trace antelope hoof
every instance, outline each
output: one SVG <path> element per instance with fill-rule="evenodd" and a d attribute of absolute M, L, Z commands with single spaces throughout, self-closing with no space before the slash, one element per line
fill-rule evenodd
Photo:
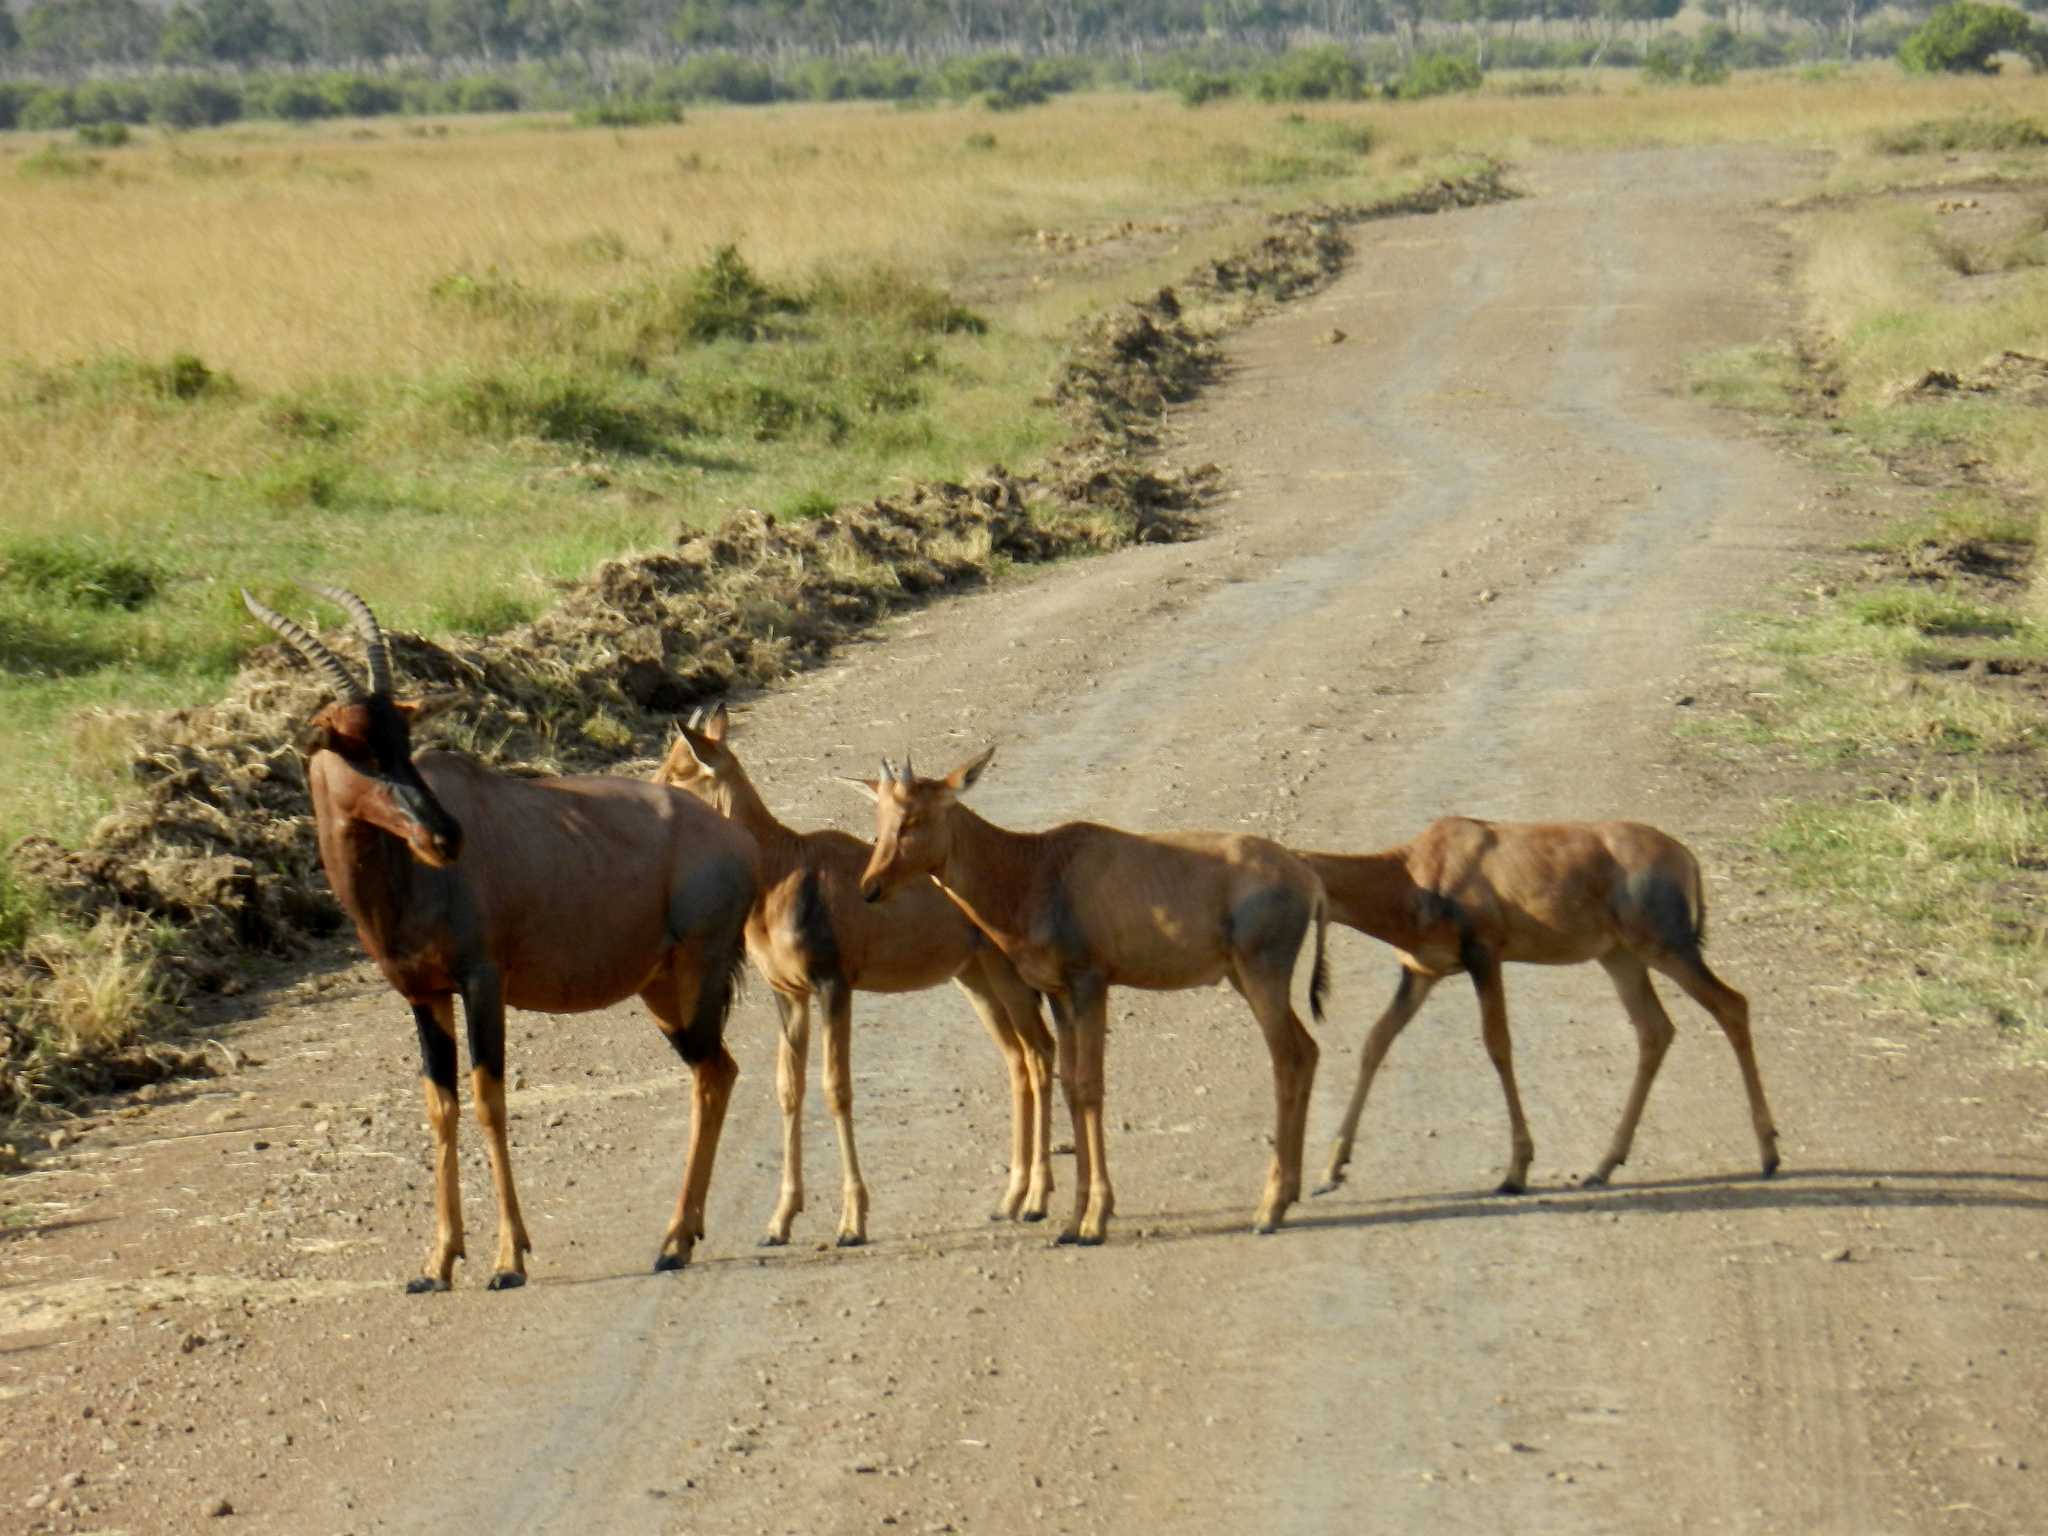
<path fill-rule="evenodd" d="M 451 1287 L 449 1281 L 428 1275 L 421 1275 L 408 1281 L 405 1287 L 406 1294 L 426 1294 L 449 1291 Z"/>
<path fill-rule="evenodd" d="M 526 1276 L 520 1272 L 508 1270 L 501 1270 L 493 1273 L 486 1285 L 486 1290 L 495 1291 L 518 1289 L 526 1285 Z"/>
<path fill-rule="evenodd" d="M 1775 1152 L 1762 1162 L 1761 1177 L 1767 1179 L 1773 1176 L 1780 1166 L 1780 1160 Z"/>
<path fill-rule="evenodd" d="M 1042 1209 L 1034 1210 L 1028 1208 L 1021 1212 L 1017 1219 L 1027 1223 L 1041 1222 L 1047 1219 L 1047 1212 Z"/>
<path fill-rule="evenodd" d="M 860 1247 L 865 1245 L 867 1241 L 863 1233 L 841 1233 L 836 1240 L 836 1246 L 843 1248 Z"/>
<path fill-rule="evenodd" d="M 1344 1183 L 1343 1175 L 1336 1175 L 1329 1178 L 1324 1182 L 1313 1187 L 1311 1191 L 1311 1199 L 1336 1192 Z"/>
<path fill-rule="evenodd" d="M 1606 1187 L 1609 1180 L 1609 1172 L 1597 1170 L 1581 1179 L 1581 1187 Z"/>
<path fill-rule="evenodd" d="M 1526 1182 L 1512 1177 L 1503 1180 L 1493 1193 L 1499 1195 L 1514 1196 L 1526 1193 Z"/>
<path fill-rule="evenodd" d="M 759 1246 L 769 1248 L 786 1246 L 790 1240 L 787 1233 L 778 1234 L 772 1230 L 763 1235 L 759 1242 Z"/>
<path fill-rule="evenodd" d="M 682 1270 L 688 1262 L 687 1256 L 665 1253 L 657 1257 L 652 1270 L 656 1274 Z"/>
<path fill-rule="evenodd" d="M 1278 1231 L 1280 1224 L 1277 1219 L 1261 1218 L 1254 1222 L 1252 1229 L 1254 1235 L 1262 1236 L 1271 1235 Z"/>

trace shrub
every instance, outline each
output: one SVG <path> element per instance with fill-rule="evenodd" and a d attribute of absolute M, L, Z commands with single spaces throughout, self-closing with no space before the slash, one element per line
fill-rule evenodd
<path fill-rule="evenodd" d="M 1228 98 L 1235 92 L 1235 82 L 1225 75 L 1196 71 L 1191 71 L 1180 76 L 1175 88 L 1182 103 L 1189 107 L 1199 107 L 1211 101 Z"/>
<path fill-rule="evenodd" d="M 127 124 L 119 121 L 82 122 L 76 130 L 79 141 L 91 147 L 110 148 L 124 146 L 130 142 L 131 134 Z"/>
<path fill-rule="evenodd" d="M 473 76 L 460 81 L 454 90 L 451 105 L 455 110 L 466 113 L 515 112 L 521 107 L 521 98 L 517 89 L 505 80 L 489 76 Z"/>
<path fill-rule="evenodd" d="M 75 94 L 71 89 L 62 87 L 47 87 L 34 91 L 22 105 L 19 116 L 19 127 L 34 131 L 51 131 L 73 127 L 78 120 L 75 110 Z"/>
<path fill-rule="evenodd" d="M 777 94 L 772 76 L 766 64 L 734 54 L 706 53 L 687 59 L 676 71 L 676 82 L 686 98 L 746 104 L 760 104 L 773 101 Z"/>
<path fill-rule="evenodd" d="M 19 126 L 21 111 L 33 93 L 33 88 L 24 83 L 0 81 L 0 131 L 11 130 Z"/>
<path fill-rule="evenodd" d="M 2048 129 L 2037 119 L 1988 114 L 1981 114 L 1942 120 L 1928 120 L 1899 129 L 1882 131 L 1874 136 L 1874 146 L 1882 153 L 1896 155 L 1973 152 L 2005 153 L 2048 146 Z"/>
<path fill-rule="evenodd" d="M 292 122 L 307 122 L 331 117 L 337 114 L 333 100 L 314 82 L 296 78 L 276 78 L 260 84 L 252 91 L 249 104 L 257 114 Z"/>
<path fill-rule="evenodd" d="M 1933 11 L 1924 24 L 1907 38 L 1897 54 L 1902 67 L 1912 73 L 1997 73 L 1996 54 L 2009 51 L 2022 52 L 2039 62 L 2044 54 L 2043 40 L 2022 12 L 2002 5 L 1981 4 L 1974 0 L 1952 0 Z"/>
<path fill-rule="evenodd" d="M 754 274 L 734 244 L 719 246 L 710 259 L 689 276 L 674 315 L 676 331 L 691 341 L 702 342 L 724 339 L 755 341 L 772 330 L 775 316 L 799 313 L 803 304 L 795 297 L 768 287 Z"/>
<path fill-rule="evenodd" d="M 670 439 L 693 432 L 693 424 L 678 410 L 612 397 L 588 379 L 538 369 L 501 375 L 464 376 L 454 382 L 448 398 L 456 422 L 466 430 L 488 437 L 531 436 L 588 450 L 638 456 L 670 454 Z"/>
<path fill-rule="evenodd" d="M 1644 51 L 1643 66 L 1644 75 L 1652 81 L 1661 84 L 1675 83 L 1684 77 L 1688 50 L 1684 40 L 1666 33 L 1654 39 Z"/>
<path fill-rule="evenodd" d="M 176 129 L 191 129 L 238 121 L 243 114 L 243 97 L 238 88 L 215 81 L 191 77 L 177 77 L 162 81 L 153 90 L 149 113 L 154 122 Z"/>
<path fill-rule="evenodd" d="M 73 123 L 116 123 L 141 124 L 147 120 L 149 113 L 149 97 L 140 85 L 92 82 L 78 88 L 73 99 L 72 118 Z"/>
<path fill-rule="evenodd" d="M 1417 57 L 1406 72 L 1391 86 L 1390 94 L 1398 99 L 1412 100 L 1479 89 L 1483 82 L 1483 72 L 1473 60 L 1461 54 L 1437 53 Z"/>
<path fill-rule="evenodd" d="M 148 561 L 106 549 L 93 541 L 69 538 L 26 537 L 0 544 L 0 588 L 85 608 L 134 611 L 158 596 L 164 573 Z"/>
<path fill-rule="evenodd" d="M 1365 80 L 1362 68 L 1343 48 L 1325 46 L 1291 52 L 1261 71 L 1254 80 L 1254 89 L 1260 100 L 1353 100 L 1363 96 Z"/>
<path fill-rule="evenodd" d="M 354 117 L 380 116 L 397 112 L 403 107 L 403 97 L 398 88 L 385 82 L 351 74 L 329 75 L 322 83 L 321 89 L 333 106 L 336 115 Z"/>

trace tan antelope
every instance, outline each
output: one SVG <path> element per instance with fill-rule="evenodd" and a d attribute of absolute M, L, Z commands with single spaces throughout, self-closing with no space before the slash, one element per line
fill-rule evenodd
<path fill-rule="evenodd" d="M 908 882 L 880 907 L 861 902 L 858 886 L 873 851 L 867 843 L 839 831 L 793 832 L 770 812 L 727 742 L 729 719 L 723 703 L 683 724 L 655 778 L 693 793 L 749 832 L 760 850 L 759 892 L 746 928 L 748 953 L 775 996 L 782 1019 L 777 1082 L 785 1130 L 781 1194 L 763 1241 L 768 1247 L 787 1243 L 793 1217 L 804 1208 L 801 1127 L 811 1009 L 815 1000 L 825 1014 L 824 1083 L 840 1146 L 843 1182 L 838 1241 L 842 1247 L 864 1243 L 869 1202 L 854 1144 L 850 1067 L 852 992 L 905 993 L 955 981 L 1004 1054 L 1012 1091 L 1012 1139 L 1009 1181 L 995 1218 L 1042 1220 L 1051 1194 L 1050 1139 L 1051 1038 L 1040 1014 L 1038 996 L 929 878 Z"/>
<path fill-rule="evenodd" d="M 1657 829 L 1637 823 L 1500 823 L 1447 816 L 1404 845 L 1365 855 L 1302 853 L 1328 890 L 1331 919 L 1394 946 L 1404 971 L 1394 997 L 1365 1040 L 1357 1082 L 1332 1153 L 1323 1193 L 1341 1184 L 1370 1085 L 1389 1048 L 1440 979 L 1463 971 L 1478 992 L 1484 1043 L 1503 1087 L 1511 1129 L 1511 1157 L 1499 1193 L 1522 1193 L 1534 1150 L 1515 1083 L 1501 966 L 1509 962 L 1565 966 L 1596 960 L 1605 968 L 1637 1033 L 1638 1057 L 1635 1078 L 1609 1151 L 1585 1183 L 1600 1186 L 1626 1160 L 1652 1083 L 1675 1032 L 1650 981 L 1652 969 L 1672 979 L 1714 1017 L 1732 1045 L 1744 1083 L 1766 1178 L 1779 1166 L 1775 1131 L 1752 1048 L 1747 1000 L 1713 974 L 1703 957 L 1705 910 L 1700 869 L 1687 847 Z"/>
<path fill-rule="evenodd" d="M 1319 882 L 1301 859 L 1258 837 L 1203 833 L 1142 836 L 1091 823 L 1067 823 L 1042 833 L 1016 833 L 990 824 L 958 801 L 994 756 L 993 747 L 939 779 L 917 779 L 907 759 L 900 772 L 885 760 L 879 781 L 856 780 L 877 802 L 877 838 L 859 890 L 869 902 L 929 874 L 1052 1005 L 1058 1036 L 1059 1069 L 1072 1114 L 1077 1163 L 1074 1213 L 1059 1242 L 1103 1242 L 1115 1200 L 1107 1168 L 1103 1108 L 1108 992 L 1113 985 L 1176 991 L 1229 980 L 1252 1008 L 1271 1053 L 1277 1109 L 1274 1155 L 1255 1230 L 1272 1232 L 1299 1195 L 1306 1117 L 1318 1048 L 1291 1006 L 1292 974 L 1311 924 L 1316 932 L 1309 1001 L 1319 1019 L 1327 977 L 1324 956 L 1326 904 Z"/>
<path fill-rule="evenodd" d="M 421 1053 L 423 1091 L 436 1149 L 436 1234 L 413 1292 L 446 1290 L 464 1245 L 458 1170 L 455 997 L 463 999 L 476 1115 L 487 1140 L 500 1224 L 492 1290 L 522 1286 L 529 1247 L 510 1168 L 503 1079 L 505 1007 L 566 1014 L 604 1008 L 637 993 L 694 1076 L 694 1106 L 681 1190 L 654 1268 L 681 1268 L 704 1233 L 704 1204 L 736 1066 L 723 1044 L 724 1023 L 744 956 L 743 929 L 754 894 L 755 851 L 746 833 L 685 795 L 640 781 L 611 777 L 514 779 L 446 750 L 412 754 L 411 727 L 427 710 L 417 701 L 393 699 L 386 646 L 368 605 L 346 590 L 314 587 L 347 612 L 366 649 L 367 688 L 314 635 L 242 592 L 249 610 L 332 683 L 340 697 L 313 715 L 303 749 L 322 862 L 332 888 L 383 975 L 412 1007 Z"/>

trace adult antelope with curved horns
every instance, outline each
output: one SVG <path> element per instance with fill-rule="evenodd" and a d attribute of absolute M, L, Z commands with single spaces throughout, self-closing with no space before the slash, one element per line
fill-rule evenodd
<path fill-rule="evenodd" d="M 413 1292 L 446 1290 L 464 1245 L 456 1146 L 458 1111 L 453 999 L 463 999 L 476 1115 L 487 1139 L 500 1223 L 491 1290 L 523 1285 L 528 1242 L 510 1168 L 503 1079 L 505 1007 L 563 1014 L 602 1009 L 637 993 L 693 1074 L 694 1106 L 681 1190 L 654 1268 L 682 1268 L 704 1231 L 702 1212 L 736 1066 L 723 1043 L 724 1024 L 745 952 L 742 930 L 755 893 L 755 848 L 746 833 L 686 795 L 644 781 L 607 777 L 514 779 L 454 752 L 411 750 L 411 727 L 430 707 L 393 697 L 386 642 L 368 605 L 345 589 L 309 587 L 344 608 L 364 646 L 368 686 L 310 632 L 242 592 L 247 609 L 328 680 L 340 696 L 314 713 L 303 747 L 323 867 L 366 950 L 413 1011 L 421 1053 L 423 1091 L 436 1148 L 436 1233 Z"/>
<path fill-rule="evenodd" d="M 919 877 L 930 875 L 1053 1008 L 1060 1074 L 1069 1102 L 1077 1161 L 1074 1213 L 1060 1242 L 1103 1242 L 1115 1201 L 1107 1170 L 1103 1105 L 1108 990 L 1113 985 L 1176 991 L 1228 980 L 1247 1002 L 1269 1045 L 1276 1098 L 1274 1153 L 1254 1229 L 1270 1233 L 1299 1196 L 1305 1125 L 1318 1048 L 1292 1007 L 1292 974 L 1312 928 L 1315 950 L 1309 985 L 1310 1010 L 1320 1019 L 1327 982 L 1324 948 L 1328 904 L 1321 883 L 1304 861 L 1265 838 L 1218 833 L 1140 835 L 1093 823 L 1068 823 L 1038 834 L 1008 831 L 979 818 L 957 798 L 977 781 L 995 752 L 992 747 L 938 779 L 919 779 L 907 759 L 899 771 L 884 758 L 881 780 L 854 780 L 876 801 L 877 835 L 859 890 L 871 902 Z"/>

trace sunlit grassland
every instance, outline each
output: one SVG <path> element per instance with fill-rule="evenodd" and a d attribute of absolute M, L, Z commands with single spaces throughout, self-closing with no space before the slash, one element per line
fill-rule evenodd
<path fill-rule="evenodd" d="M 2048 447 L 2025 362 L 2000 375 L 2003 354 L 2048 355 L 2048 146 L 2040 145 L 2048 91 L 2035 80 L 1990 83 L 1940 101 L 1909 93 L 1894 124 L 1868 124 L 1843 140 L 1822 199 L 1787 212 L 1799 249 L 1805 326 L 1799 343 L 1692 360 L 1697 393 L 1778 418 L 1852 498 L 1871 480 L 1896 504 L 1902 480 L 1928 488 L 1904 499 L 1908 514 L 1860 543 L 1882 562 L 1857 578 L 1810 592 L 1799 613 L 1746 620 L 1735 642 L 1751 684 L 1749 706 L 1708 730 L 1827 769 L 1838 788 L 1784 808 L 1766 835 L 1791 885 L 1812 892 L 1835 920 L 1853 919 L 1898 958 L 1863 981 L 1877 1002 L 1920 1016 L 2048 1025 L 2041 986 L 2048 973 L 2048 825 L 2033 764 L 2048 741 L 2048 712 L 2037 680 L 2048 675 L 2048 635 L 2024 579 L 2040 536 Z"/>

